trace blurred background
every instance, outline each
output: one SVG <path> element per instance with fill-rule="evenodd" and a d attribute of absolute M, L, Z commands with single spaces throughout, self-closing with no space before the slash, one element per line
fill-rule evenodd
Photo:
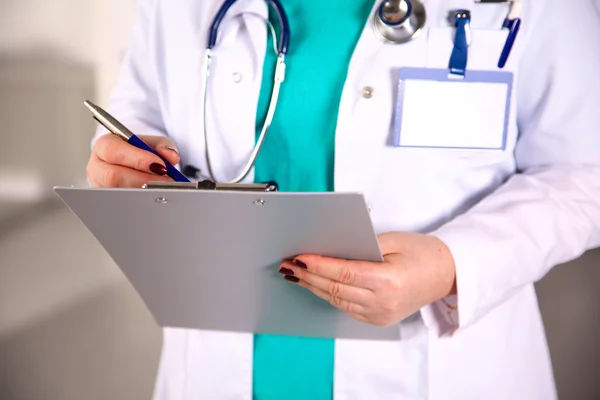
<path fill-rule="evenodd" d="M 147 399 L 151 397 L 161 343 L 161 332 L 137 295 L 116 266 L 85 228 L 57 199 L 51 190 L 54 185 L 84 185 L 86 164 L 95 125 L 82 104 L 86 98 L 105 105 L 135 16 L 136 0 L 0 0 L 0 7 L 0 163 L 0 400 Z M 562 399 L 600 399 L 600 349 L 596 333 L 600 331 L 600 251 L 595 251 L 568 265 L 558 267 L 537 286 L 548 334 L 559 392 Z"/>

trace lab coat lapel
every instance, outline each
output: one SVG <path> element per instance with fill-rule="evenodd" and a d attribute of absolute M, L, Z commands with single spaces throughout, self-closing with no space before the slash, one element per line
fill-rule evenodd
<path fill-rule="evenodd" d="M 373 18 L 380 4 L 379 0 L 373 2 L 371 13 L 365 22 L 362 33 L 355 47 L 348 69 L 348 80 L 351 82 L 354 77 L 364 74 L 365 68 L 369 67 L 372 56 L 378 52 L 384 47 L 384 43 L 375 35 L 373 24 Z"/>

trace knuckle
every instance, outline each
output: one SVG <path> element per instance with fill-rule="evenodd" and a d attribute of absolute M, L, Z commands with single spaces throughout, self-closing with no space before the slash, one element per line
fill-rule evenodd
<path fill-rule="evenodd" d="M 337 308 L 341 308 L 342 306 L 342 301 L 339 297 L 331 296 L 330 294 L 330 304 Z"/>
<path fill-rule="evenodd" d="M 331 296 L 336 298 L 339 297 L 341 291 L 341 287 L 340 283 L 335 281 L 332 281 L 329 283 L 328 292 Z"/>
<path fill-rule="evenodd" d="M 394 291 L 398 291 L 402 289 L 402 282 L 400 278 L 395 274 L 387 272 L 387 273 L 382 274 L 381 279 L 380 277 L 381 286 L 387 290 Z"/>
<path fill-rule="evenodd" d="M 107 155 L 111 153 L 110 152 L 114 145 L 111 140 L 107 140 L 109 139 L 105 136 L 100 138 L 99 138 L 96 144 L 96 152 L 99 157 L 106 160 Z"/>
<path fill-rule="evenodd" d="M 111 163 L 123 165 L 127 158 L 123 151 L 123 142 L 112 141 L 112 142 L 108 144 L 106 157 L 111 160 Z"/>
<path fill-rule="evenodd" d="M 121 165 L 124 161 L 126 157 L 123 153 L 123 146 L 125 142 L 118 140 L 107 140 L 105 144 L 101 146 L 99 156 L 106 161 L 112 164 L 117 164 Z"/>
<path fill-rule="evenodd" d="M 348 302 L 342 302 L 344 303 L 340 305 L 340 308 L 345 312 L 349 314 L 351 314 L 355 311 L 355 307 L 352 303 Z"/>
<path fill-rule="evenodd" d="M 355 283 L 356 279 L 356 275 L 352 268 L 348 266 L 344 266 L 340 272 L 339 279 L 340 282 L 345 284 L 352 285 Z"/>
<path fill-rule="evenodd" d="M 113 168 L 109 168 L 105 171 L 104 176 L 104 182 L 107 187 L 118 187 L 120 182 L 120 180 L 119 175 L 117 170 Z"/>

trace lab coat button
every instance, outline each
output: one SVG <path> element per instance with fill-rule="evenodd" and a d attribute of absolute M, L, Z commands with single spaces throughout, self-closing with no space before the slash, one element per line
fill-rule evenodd
<path fill-rule="evenodd" d="M 362 90 L 362 94 L 363 98 L 368 99 L 370 99 L 373 95 L 374 88 L 373 90 L 373 88 L 369 86 L 365 86 Z"/>
<path fill-rule="evenodd" d="M 242 80 L 242 74 L 239 72 L 234 72 L 232 75 L 232 79 L 234 83 L 240 83 Z"/>

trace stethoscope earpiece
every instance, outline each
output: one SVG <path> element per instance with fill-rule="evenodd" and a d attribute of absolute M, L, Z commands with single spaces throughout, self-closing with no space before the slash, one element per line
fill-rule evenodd
<path fill-rule="evenodd" d="M 375 30 L 383 40 L 396 44 L 406 43 L 416 37 L 424 27 L 426 20 L 426 13 L 424 5 L 421 0 L 383 0 L 374 15 L 374 22 Z"/>

